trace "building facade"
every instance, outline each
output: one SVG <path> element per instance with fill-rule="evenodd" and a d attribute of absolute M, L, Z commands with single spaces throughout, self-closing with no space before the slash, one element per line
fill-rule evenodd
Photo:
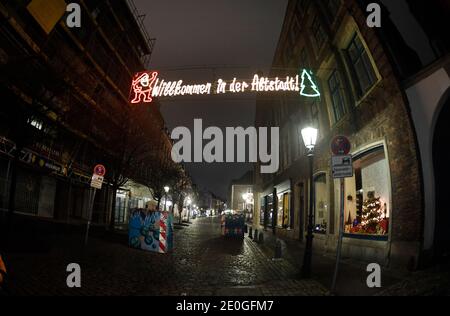
<path fill-rule="evenodd" d="M 314 205 L 314 251 L 335 252 L 340 225 L 340 181 L 332 178 L 330 143 L 335 136 L 346 135 L 351 141 L 354 173 L 353 177 L 345 179 L 344 192 L 344 225 L 343 256 L 403 268 L 415 268 L 419 266 L 422 255 L 431 245 L 425 234 L 430 220 L 424 210 L 424 176 L 418 139 L 417 119 L 405 88 L 405 79 L 415 74 L 414 70 L 401 74 L 400 63 L 421 67 L 416 55 L 405 42 L 387 14 L 383 16 L 383 31 L 367 27 L 367 4 L 374 1 L 336 0 L 321 1 L 295 0 L 289 2 L 270 77 L 282 77 L 300 69 L 308 69 L 321 94 L 320 98 L 307 98 L 289 95 L 279 98 L 269 95 L 259 95 L 257 103 L 256 126 L 280 126 L 280 169 L 276 175 L 262 175 L 255 166 L 255 226 L 279 237 L 304 240 L 305 236 L 309 203 Z M 319 138 L 315 150 L 313 173 L 314 182 L 310 184 L 306 151 L 299 131 L 308 125 L 319 129 Z M 314 199 L 309 202 L 309 192 L 313 188 Z"/>
<path fill-rule="evenodd" d="M 107 171 L 104 186 L 95 196 L 92 218 L 94 223 L 107 224 L 113 216 L 118 223 L 127 222 L 127 208 L 143 206 L 152 197 L 149 190 L 145 193 L 142 180 L 145 167 L 144 156 L 157 155 L 169 162 L 172 143 L 165 129 L 164 122 L 156 101 L 152 106 L 138 105 L 131 108 L 128 98 L 133 75 L 147 67 L 152 51 L 153 43 L 144 27 L 132 1 L 72 1 L 80 5 L 82 26 L 71 28 L 66 23 L 66 4 L 63 0 L 47 1 L 36 0 L 14 1 L 5 0 L 0 5 L 0 41 L 1 93 L 4 105 L 0 111 L 0 206 L 2 210 L 12 209 L 18 213 L 67 221 L 74 220 L 86 220 L 89 216 L 90 181 L 95 164 L 105 164 Z M 137 180 L 129 187 L 122 187 L 128 178 Z"/>

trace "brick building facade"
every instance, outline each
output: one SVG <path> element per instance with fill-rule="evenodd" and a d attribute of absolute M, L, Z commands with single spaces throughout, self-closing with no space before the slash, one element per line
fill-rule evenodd
<path fill-rule="evenodd" d="M 310 69 L 321 93 L 320 98 L 307 98 L 289 95 L 279 98 L 261 94 L 257 103 L 256 126 L 280 126 L 280 169 L 276 175 L 261 175 L 258 165 L 255 171 L 255 223 L 278 236 L 303 240 L 306 229 L 309 191 L 314 185 L 315 249 L 327 252 L 335 252 L 339 228 L 340 187 L 338 180 L 333 180 L 330 168 L 331 155 L 330 146 L 331 140 L 338 135 L 346 135 L 351 141 L 355 176 L 345 180 L 345 230 L 343 248 L 343 256 L 406 268 L 417 267 L 423 243 L 423 225 L 424 221 L 421 165 L 415 131 L 408 104 L 402 85 L 389 51 L 376 29 L 367 27 L 365 8 L 360 1 L 346 0 L 312 1 L 289 1 L 285 19 L 276 51 L 270 77 L 281 77 L 301 69 Z M 308 164 L 303 143 L 299 131 L 309 125 L 319 129 L 319 138 L 314 157 L 314 183 L 308 183 Z M 371 204 L 378 200 L 381 206 L 378 212 L 378 224 L 369 225 L 365 219 Z"/>

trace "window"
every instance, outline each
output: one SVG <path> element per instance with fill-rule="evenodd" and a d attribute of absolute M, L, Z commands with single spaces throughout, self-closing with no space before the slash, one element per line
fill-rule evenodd
<path fill-rule="evenodd" d="M 360 97 L 362 96 L 372 87 L 376 80 L 376 75 L 369 57 L 367 52 L 365 48 L 358 35 L 356 33 L 347 49 L 347 54 L 355 77 L 354 82 L 357 88 L 359 96 Z"/>
<path fill-rule="evenodd" d="M 325 31 L 320 20 L 318 16 L 316 16 L 313 21 L 312 26 L 312 33 L 318 50 L 319 49 L 323 46 L 324 42 L 325 44 L 326 35 Z"/>
<path fill-rule="evenodd" d="M 273 209 L 274 203 L 273 195 L 269 195 L 268 197 L 267 195 L 267 205 L 266 210 L 267 226 L 269 227 L 273 227 L 274 222 L 273 215 Z"/>
<path fill-rule="evenodd" d="M 260 200 L 260 225 L 263 225 L 264 227 L 265 215 L 266 199 L 267 198 L 263 197 Z"/>
<path fill-rule="evenodd" d="M 390 203 L 390 197 L 388 171 L 388 165 L 383 147 L 379 147 L 354 158 L 354 177 L 345 179 L 345 200 L 344 207 L 345 233 L 359 235 L 370 235 L 387 236 L 389 229 Z"/>
<path fill-rule="evenodd" d="M 279 227 L 286 228 L 290 227 L 291 223 L 290 222 L 290 193 L 288 192 L 284 193 L 278 194 L 278 203 L 277 222 L 277 226 Z"/>
<path fill-rule="evenodd" d="M 262 198 L 261 199 L 260 220 L 260 224 L 266 227 L 272 227 L 273 223 L 273 195 L 269 195 Z"/>
<path fill-rule="evenodd" d="M 39 130 L 42 130 L 43 128 L 43 121 L 37 118 L 33 117 L 33 118 L 28 119 L 28 123 L 35 128 Z"/>
<path fill-rule="evenodd" d="M 345 114 L 345 109 L 343 93 L 342 94 L 343 88 L 342 83 L 340 79 L 339 73 L 335 69 L 329 78 L 328 83 L 332 103 L 334 118 L 336 122 L 340 121 Z"/>
<path fill-rule="evenodd" d="M 314 189 L 315 199 L 314 203 L 315 215 L 315 222 L 314 231 L 317 233 L 326 233 L 328 224 L 328 202 L 327 185 L 326 174 L 322 173 L 314 178 Z"/>

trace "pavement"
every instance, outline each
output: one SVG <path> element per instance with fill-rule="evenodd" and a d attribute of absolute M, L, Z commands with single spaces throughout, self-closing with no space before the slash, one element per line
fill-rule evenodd
<path fill-rule="evenodd" d="M 282 258 L 273 260 L 276 238 L 268 235 L 263 244 L 257 243 L 247 236 L 242 240 L 225 239 L 220 234 L 220 221 L 217 217 L 197 218 L 189 224 L 175 225 L 174 250 L 168 254 L 158 254 L 129 248 L 126 229 L 121 229 L 111 232 L 101 227 L 92 227 L 88 245 L 83 246 L 85 226 L 64 224 L 24 217 L 17 219 L 14 224 L 14 239 L 10 240 L 8 250 L 2 253 L 8 269 L 9 278 L 7 292 L 0 290 L 0 295 L 66 295 L 85 296 L 122 295 L 155 296 L 159 295 L 178 296 L 329 296 L 335 261 L 334 255 L 314 252 L 312 263 L 312 279 L 306 280 L 299 278 L 304 247 L 297 241 L 283 240 Z M 450 295 L 450 266 L 437 266 L 427 270 L 408 273 L 382 269 L 382 288 L 369 289 L 366 284 L 366 263 L 343 258 L 338 279 L 336 295 Z M 67 288 L 66 279 L 69 274 L 66 269 L 71 262 L 81 265 L 81 288 Z"/>
<path fill-rule="evenodd" d="M 366 272 L 369 262 L 360 261 L 345 257 L 341 257 L 338 276 L 335 289 L 331 294 L 337 296 L 411 296 L 450 295 L 450 263 L 436 265 L 422 271 L 409 271 L 393 269 L 388 267 L 381 266 L 381 288 L 369 288 L 366 281 L 370 272 Z M 282 239 L 277 236 L 273 235 L 272 230 L 264 231 L 264 244 L 257 244 L 267 257 L 275 257 L 275 246 L 277 241 L 281 241 L 282 247 L 282 258 L 288 262 L 299 271 L 303 262 L 304 246 L 305 245 L 296 240 Z M 334 252 L 326 253 L 315 249 L 313 242 L 312 275 L 312 279 L 331 291 L 331 286 L 336 264 L 336 256 Z"/>
<path fill-rule="evenodd" d="M 298 269 L 286 260 L 273 260 L 265 255 L 258 245 L 248 238 L 241 240 L 226 239 L 220 236 L 220 220 L 216 217 L 195 219 L 191 225 L 177 226 L 175 230 L 175 248 L 170 254 L 158 254 L 128 248 L 126 232 L 108 232 L 101 228 L 93 227 L 87 247 L 83 246 L 83 226 L 56 225 L 51 223 L 25 220 L 15 224 L 15 238 L 5 256 L 9 272 L 8 295 L 129 295 L 220 296 L 307 296 L 329 295 L 328 290 L 315 280 L 298 280 Z M 78 263 L 81 267 L 81 288 L 67 288 L 66 279 L 69 274 L 66 270 L 69 263 Z"/>

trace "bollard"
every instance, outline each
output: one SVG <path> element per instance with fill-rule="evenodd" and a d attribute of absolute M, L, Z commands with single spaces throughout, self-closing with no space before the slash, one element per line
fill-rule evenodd
<path fill-rule="evenodd" d="M 262 231 L 259 235 L 258 243 L 259 242 L 261 244 L 265 243 L 264 242 L 264 234 Z"/>
<path fill-rule="evenodd" d="M 249 227 L 248 235 L 250 239 L 254 239 L 253 238 L 252 226 Z"/>
<path fill-rule="evenodd" d="M 281 241 L 277 240 L 275 245 L 275 249 L 274 258 L 277 259 L 283 258 L 282 257 L 282 246 Z"/>
<path fill-rule="evenodd" d="M 256 228 L 254 232 L 254 236 L 253 240 L 256 242 L 258 242 L 258 231 Z"/>

